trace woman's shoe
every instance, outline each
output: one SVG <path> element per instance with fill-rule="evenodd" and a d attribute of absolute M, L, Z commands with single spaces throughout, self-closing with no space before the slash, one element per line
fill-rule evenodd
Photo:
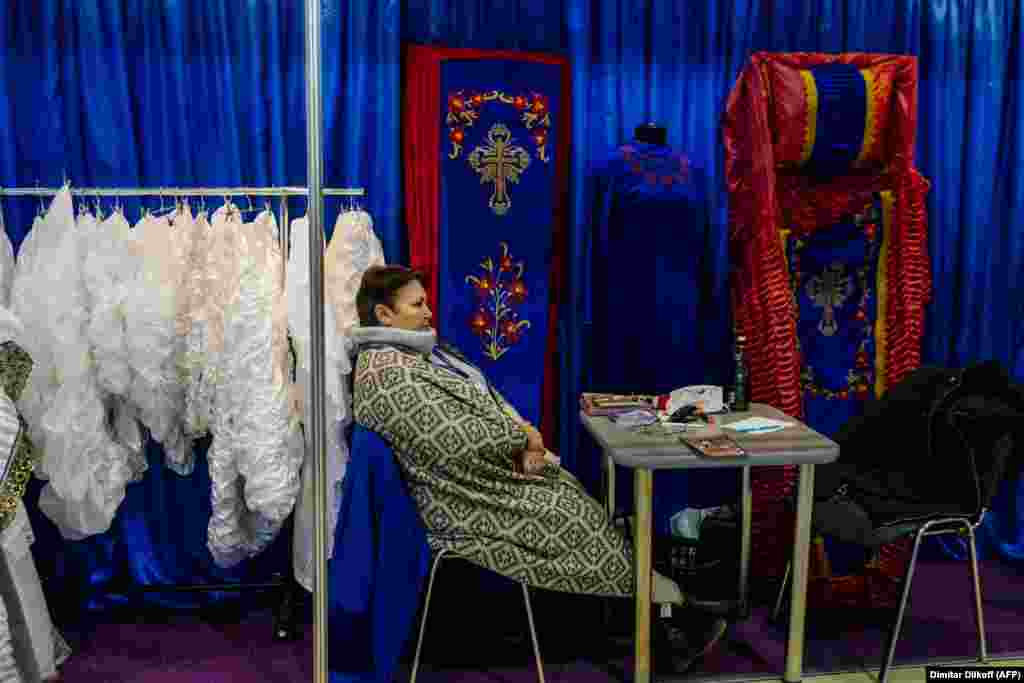
<path fill-rule="evenodd" d="M 709 621 L 698 618 L 686 630 L 687 647 L 685 655 L 678 656 L 676 662 L 677 670 L 683 673 L 687 673 L 696 667 L 702 659 L 716 647 L 726 634 L 728 627 L 728 621 L 721 617 L 714 617 Z"/>

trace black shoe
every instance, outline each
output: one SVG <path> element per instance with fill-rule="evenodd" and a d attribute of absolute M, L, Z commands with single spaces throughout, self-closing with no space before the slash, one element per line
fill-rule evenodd
<path fill-rule="evenodd" d="M 716 647 L 726 634 L 728 627 L 728 622 L 723 617 L 712 617 L 710 621 L 698 619 L 686 630 L 687 648 L 685 654 L 676 658 L 675 666 L 683 673 L 687 673 L 697 667 L 702 659 Z"/>
<path fill-rule="evenodd" d="M 714 649 L 724 636 L 728 626 L 727 620 L 720 617 L 713 617 L 690 610 L 675 608 L 671 618 L 664 619 L 652 614 L 651 627 L 651 639 L 653 667 L 656 673 L 685 674 L 696 668 L 702 658 Z"/>
<path fill-rule="evenodd" d="M 679 667 L 681 655 L 685 655 L 688 650 L 686 635 L 684 631 L 675 626 L 672 619 L 663 618 L 656 614 L 652 615 L 650 636 L 652 665 L 654 672 L 660 674 L 674 674 L 682 671 Z"/>

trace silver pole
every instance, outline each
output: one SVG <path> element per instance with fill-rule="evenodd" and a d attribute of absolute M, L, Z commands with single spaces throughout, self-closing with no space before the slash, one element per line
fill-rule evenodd
<path fill-rule="evenodd" d="M 322 191 L 324 196 L 346 196 L 359 197 L 364 196 L 365 192 L 364 188 L 326 188 Z"/>
<path fill-rule="evenodd" d="M 327 683 L 327 632 L 326 517 L 325 418 L 325 379 L 323 243 L 322 213 L 321 68 L 320 0 L 306 0 L 307 144 L 309 201 L 307 211 L 309 226 L 311 309 L 311 368 L 312 404 L 310 429 L 313 460 L 314 523 L 313 527 L 314 571 L 314 683 Z"/>

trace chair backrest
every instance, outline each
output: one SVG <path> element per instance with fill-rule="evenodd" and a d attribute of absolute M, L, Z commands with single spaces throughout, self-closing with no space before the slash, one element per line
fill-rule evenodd
<path fill-rule="evenodd" d="M 935 407 L 930 434 L 932 456 L 938 450 L 949 448 L 964 450 L 974 486 L 973 501 L 978 511 L 989 508 L 1003 481 L 1015 467 L 1018 454 L 1024 445 L 1024 393 L 1010 382 L 1009 375 L 996 363 L 990 362 L 973 366 L 963 371 L 959 382 Z"/>

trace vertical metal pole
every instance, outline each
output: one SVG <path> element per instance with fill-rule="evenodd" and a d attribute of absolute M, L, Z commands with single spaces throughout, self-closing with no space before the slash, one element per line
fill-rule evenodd
<path fill-rule="evenodd" d="M 749 572 L 751 544 L 752 508 L 751 466 L 743 466 L 741 476 L 741 507 L 740 511 L 741 535 L 739 585 L 738 590 L 739 612 L 743 619 L 749 616 L 748 603 L 748 594 Z"/>
<path fill-rule="evenodd" d="M 635 604 L 634 683 L 650 683 L 652 678 L 651 661 L 652 540 L 652 514 L 653 470 L 636 467 L 634 471 L 634 502 L 635 518 L 634 539 L 635 585 L 636 589 Z"/>
<path fill-rule="evenodd" d="M 791 605 L 786 654 L 784 679 L 785 683 L 797 683 L 802 679 L 805 624 L 806 594 L 808 582 L 809 554 L 814 482 L 814 464 L 802 464 L 799 471 L 798 496 L 792 564 Z"/>
<path fill-rule="evenodd" d="M 320 0 L 306 0 L 306 44 L 308 200 L 311 305 L 311 370 L 312 402 L 310 414 L 313 463 L 314 521 L 313 529 L 314 571 L 314 683 L 327 683 L 327 645 L 326 516 L 325 419 L 325 343 L 323 305 L 324 299 L 322 205 L 322 182 L 321 33 Z"/>

